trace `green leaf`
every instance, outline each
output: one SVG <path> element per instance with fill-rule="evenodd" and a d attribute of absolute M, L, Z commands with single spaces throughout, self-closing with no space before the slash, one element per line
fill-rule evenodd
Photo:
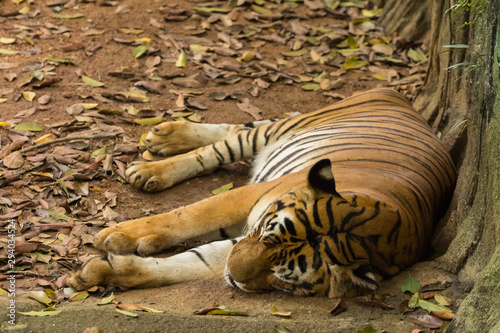
<path fill-rule="evenodd" d="M 21 312 L 18 313 L 29 316 L 36 316 L 40 317 L 47 316 L 55 316 L 61 313 L 61 310 L 57 310 L 59 311 L 37 311 Z"/>
<path fill-rule="evenodd" d="M 54 301 L 50 298 L 48 296 L 45 292 L 46 291 L 31 291 L 27 293 L 27 295 L 28 297 L 33 299 L 39 302 L 48 306 L 49 304 L 53 302 Z"/>
<path fill-rule="evenodd" d="M 99 305 L 104 305 L 109 304 L 115 300 L 114 292 L 113 294 L 112 292 L 110 296 L 109 294 L 109 296 L 102 299 L 96 304 Z"/>
<path fill-rule="evenodd" d="M 312 84 L 307 84 L 302 86 L 302 89 L 308 91 L 315 91 L 320 89 L 321 88 L 320 84 L 314 83 Z"/>
<path fill-rule="evenodd" d="M 383 8 L 377 8 L 379 9 L 371 10 L 363 9 L 362 11 L 362 15 L 366 17 L 374 17 L 379 15 L 383 10 Z"/>
<path fill-rule="evenodd" d="M 149 44 L 143 44 L 138 46 L 133 49 L 133 54 L 134 58 L 138 58 L 144 54 L 149 50 Z"/>
<path fill-rule="evenodd" d="M 413 294 L 414 294 L 419 291 L 421 287 L 420 282 L 416 279 L 412 277 L 407 277 L 403 282 L 401 286 L 401 290 L 403 293 L 407 291 L 408 291 Z"/>
<path fill-rule="evenodd" d="M 62 179 L 58 179 L 57 181 L 61 188 L 63 189 L 69 199 L 69 193 L 67 188 L 63 180 Z"/>
<path fill-rule="evenodd" d="M 202 116 L 198 113 L 197 112 L 192 114 L 188 116 L 187 115 L 187 119 L 191 121 L 192 122 L 201 123 L 202 119 Z"/>
<path fill-rule="evenodd" d="M 369 63 L 366 61 L 360 60 L 359 61 L 357 56 L 354 56 L 347 58 L 343 65 L 340 67 L 347 70 L 352 69 L 358 69 L 367 65 Z"/>
<path fill-rule="evenodd" d="M 377 61 L 382 61 L 394 63 L 403 63 L 403 60 L 391 57 L 384 57 L 376 56 L 374 60 Z"/>
<path fill-rule="evenodd" d="M 86 84 L 93 87 L 100 87 L 105 85 L 105 84 L 96 80 L 92 79 L 91 78 L 84 75 L 81 75 L 81 78 L 85 84 Z"/>
<path fill-rule="evenodd" d="M 354 48 L 356 49 L 347 48 L 349 49 L 338 49 L 337 52 L 345 56 L 347 56 L 351 54 L 357 53 L 361 50 L 358 48 Z"/>
<path fill-rule="evenodd" d="M 359 49 L 359 46 L 356 40 L 351 36 L 349 36 L 346 40 L 347 44 L 350 49 Z"/>
<path fill-rule="evenodd" d="M 78 292 L 70 296 L 70 301 L 80 301 L 86 299 L 89 295 L 88 291 L 80 291 L 82 292 Z"/>
<path fill-rule="evenodd" d="M 256 12 L 263 15 L 271 15 L 272 13 L 271 11 L 263 7 L 262 7 L 255 5 L 251 5 L 252 9 Z"/>
<path fill-rule="evenodd" d="M 340 5 L 342 7 L 351 7 L 364 8 L 365 6 L 365 4 L 360 0 L 351 0 L 353 1 L 345 2 L 341 2 Z"/>
<path fill-rule="evenodd" d="M 0 49 L 0 54 L 9 55 L 14 55 L 18 54 L 18 51 L 5 49 L 1 48 Z"/>
<path fill-rule="evenodd" d="M 32 102 L 36 95 L 37 94 L 31 91 L 23 91 L 22 94 L 23 97 L 26 101 L 31 102 Z"/>
<path fill-rule="evenodd" d="M 233 187 L 233 182 L 226 184 L 212 191 L 212 194 L 216 195 L 221 193 L 226 192 L 232 189 Z"/>
<path fill-rule="evenodd" d="M 282 55 L 292 57 L 299 57 L 308 53 L 309 52 L 305 49 L 300 49 L 302 50 L 293 51 L 281 52 Z"/>
<path fill-rule="evenodd" d="M 419 306 L 425 310 L 427 310 L 429 313 L 435 311 L 442 311 L 451 312 L 451 309 L 448 308 L 442 305 L 435 304 L 425 300 L 419 300 L 418 302 L 418 306 Z"/>
<path fill-rule="evenodd" d="M 48 212 L 50 216 L 51 216 L 59 220 L 61 220 L 70 221 L 71 219 L 72 218 L 64 214 L 62 214 L 54 211 L 50 211 L 50 209 Z"/>
<path fill-rule="evenodd" d="M 124 315 L 132 317 L 138 317 L 138 314 L 128 311 L 117 309 L 115 309 L 116 311 L 117 312 Z"/>
<path fill-rule="evenodd" d="M 371 326 L 367 326 L 362 329 L 357 331 L 356 333 L 383 333 L 384 331 L 376 329 Z"/>
<path fill-rule="evenodd" d="M 419 306 L 418 305 L 419 300 L 422 299 L 422 298 L 419 292 L 415 292 L 417 293 L 414 293 L 408 302 L 408 306 L 410 309 L 414 309 Z"/>
<path fill-rule="evenodd" d="M 34 252 L 30 252 L 30 257 L 34 259 L 36 259 L 37 262 L 47 263 L 48 265 L 49 261 L 50 263 L 51 257 L 48 253 L 47 255 L 41 253 L 37 251 L 32 251 Z"/>
<path fill-rule="evenodd" d="M 103 147 L 98 149 L 92 152 L 91 157 L 92 158 L 93 158 L 104 155 L 105 153 L 106 155 L 107 146 L 105 146 Z"/>
<path fill-rule="evenodd" d="M 74 19 L 83 18 L 84 16 L 85 15 L 81 13 L 69 14 L 59 14 L 57 13 L 52 15 L 53 18 L 66 19 Z"/>
<path fill-rule="evenodd" d="M 184 52 L 182 51 L 181 51 L 175 64 L 176 67 L 181 68 L 185 68 L 187 65 L 187 58 Z"/>
<path fill-rule="evenodd" d="M 198 7 L 197 6 L 193 7 L 194 10 L 203 12 L 212 13 L 227 13 L 232 9 L 226 8 L 207 7 Z"/>
<path fill-rule="evenodd" d="M 469 45 L 465 44 L 454 44 L 450 45 L 444 45 L 443 48 L 460 49 L 465 49 L 469 48 Z"/>
<path fill-rule="evenodd" d="M 314 82 L 320 83 L 322 81 L 329 78 L 328 72 L 327 74 L 324 70 L 321 74 L 314 78 Z"/>
<path fill-rule="evenodd" d="M 15 126 L 15 129 L 18 130 L 30 131 L 34 132 L 38 132 L 43 130 L 43 126 L 39 124 L 31 122 L 27 122 L 25 123 L 21 123 Z"/>
<path fill-rule="evenodd" d="M 306 39 L 306 41 L 315 46 L 316 46 L 320 45 L 321 41 L 317 38 L 312 36 L 307 36 Z"/>
<path fill-rule="evenodd" d="M 155 125 L 163 121 L 163 115 L 160 115 L 160 116 L 148 118 L 143 118 L 137 119 L 139 118 L 134 119 L 134 122 L 140 125 L 148 126 L 153 125 Z"/>
<path fill-rule="evenodd" d="M 281 325 L 277 325 L 275 326 L 274 327 L 274 333 L 293 333 L 290 330 L 285 327 Z"/>
<path fill-rule="evenodd" d="M 422 52 L 422 51 L 410 49 L 407 53 L 407 56 L 411 59 L 416 62 L 420 62 L 426 59 L 425 53 Z"/>
<path fill-rule="evenodd" d="M 74 65 L 75 64 L 74 60 L 70 59 L 56 58 L 50 57 L 43 59 L 46 61 L 58 63 L 63 64 L 70 64 Z"/>

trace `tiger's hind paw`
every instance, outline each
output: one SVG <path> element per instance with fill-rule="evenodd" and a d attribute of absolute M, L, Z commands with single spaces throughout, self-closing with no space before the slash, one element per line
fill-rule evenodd
<path fill-rule="evenodd" d="M 133 162 L 126 171 L 126 175 L 129 181 L 135 188 L 143 190 L 147 192 L 157 192 L 173 186 L 174 182 L 170 181 L 166 175 L 168 172 L 168 168 L 162 168 L 164 165 L 163 161 L 159 161 L 155 162 Z"/>

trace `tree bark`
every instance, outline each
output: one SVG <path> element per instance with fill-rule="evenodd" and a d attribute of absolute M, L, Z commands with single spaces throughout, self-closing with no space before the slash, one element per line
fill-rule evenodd
<path fill-rule="evenodd" d="M 389 19 L 401 22 L 387 24 L 389 31 L 405 26 L 407 31 L 409 22 L 415 24 L 414 28 L 420 32 L 421 28 L 416 26 L 424 24 L 429 33 L 421 36 L 428 36 L 429 64 L 426 80 L 414 103 L 431 125 L 442 137 L 449 148 L 459 172 L 456 189 L 449 210 L 437 227 L 432 244 L 435 249 L 445 254 L 437 259 L 440 266 L 457 274 L 464 287 L 472 290 L 460 307 L 447 332 L 483 332 L 500 331 L 500 102 L 497 97 L 500 90 L 499 59 L 500 26 L 498 16 L 500 12 L 500 0 L 469 0 L 477 6 L 470 11 L 448 10 L 455 1 L 439 0 L 420 2 L 409 0 L 400 0 L 396 6 L 393 0 L 380 0 L 377 4 L 389 6 L 388 14 L 382 16 L 382 23 Z M 404 17 L 415 15 L 404 8 L 413 8 L 416 16 L 421 18 L 422 10 L 415 9 L 415 4 L 432 8 L 430 21 L 415 21 Z M 468 48 L 444 47 L 444 45 L 466 44 Z M 472 21 L 476 23 L 463 24 Z"/>

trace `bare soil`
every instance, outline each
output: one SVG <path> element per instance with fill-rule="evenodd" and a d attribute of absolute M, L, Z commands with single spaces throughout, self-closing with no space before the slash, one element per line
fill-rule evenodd
<path fill-rule="evenodd" d="M 317 34 L 317 29 L 326 26 L 340 26 L 344 37 L 351 34 L 359 41 L 361 33 L 350 21 L 360 15 L 360 8 L 340 7 L 335 10 L 315 9 L 313 1 L 303 4 L 266 2 L 264 7 L 283 17 L 260 15 L 242 0 L 231 13 L 210 14 L 193 10 L 193 6 L 229 8 L 229 2 L 194 3 L 183 0 L 167 1 L 26 1 L 19 4 L 5 0 L 0 0 L 0 38 L 17 38 L 13 44 L 6 40 L 0 44 L 0 49 L 18 51 L 12 55 L 0 54 L 0 122 L 9 123 L 0 128 L 1 159 L 5 159 L 11 152 L 31 146 L 36 139 L 51 132 L 56 137 L 85 134 L 90 130 L 105 125 L 124 130 L 113 139 L 87 140 L 79 154 L 69 153 L 61 157 L 53 152 L 56 147 L 78 148 L 74 141 L 55 144 L 24 154 L 24 164 L 16 168 L 0 165 L 0 225 L 6 228 L 10 214 L 20 211 L 17 224 L 16 242 L 35 244 L 41 234 L 49 247 L 37 251 L 50 256 L 48 262 L 42 262 L 28 252 L 16 253 L 16 311 L 40 311 L 46 307 L 26 296 L 28 291 L 61 288 L 64 276 L 78 263 L 97 253 L 88 241 L 102 228 L 126 220 L 163 212 L 198 201 L 212 195 L 212 190 L 231 182 L 237 187 L 246 184 L 249 167 L 247 163 L 236 163 L 155 194 L 144 193 L 133 188 L 123 180 L 123 164 L 143 158 L 144 148 L 138 138 L 151 127 L 138 125 L 133 119 L 161 115 L 169 121 L 180 112 L 195 113 L 206 123 L 245 123 L 259 119 L 280 118 L 291 112 L 306 113 L 331 104 L 341 97 L 372 88 L 390 85 L 412 98 L 423 78 L 403 80 L 425 70 L 425 62 L 415 63 L 408 59 L 407 52 L 414 44 L 387 37 L 396 58 L 404 60 L 402 64 L 374 60 L 375 54 L 369 47 L 361 48 L 359 58 L 370 63 L 358 69 L 341 69 L 346 58 L 338 54 L 329 59 L 327 51 L 319 49 L 322 61 L 313 60 L 306 38 Z M 329 313 L 337 300 L 322 298 L 301 298 L 279 293 L 249 294 L 231 288 L 221 279 L 194 282 L 150 290 L 115 291 L 116 299 L 123 303 L 139 304 L 161 310 L 162 314 L 141 312 L 136 319 L 115 312 L 115 305 L 96 306 L 97 301 L 110 290 L 101 289 L 82 301 L 71 302 L 66 299 L 55 307 L 62 313 L 49 317 L 32 317 L 16 313 L 16 327 L 8 325 L 4 312 L 10 298 L 0 294 L 1 331 L 32 332 L 81 332 L 90 327 L 98 327 L 103 332 L 244 332 L 273 331 L 275 325 L 281 325 L 294 332 L 354 332 L 368 325 L 389 332 L 408 332 L 419 327 L 398 311 L 398 305 L 409 297 L 400 291 L 401 282 L 410 274 L 420 279 L 422 284 L 455 280 L 453 276 L 442 272 L 431 261 L 419 265 L 393 279 L 384 282 L 378 292 L 393 309 L 379 309 L 348 298 L 348 310 L 336 317 Z M 251 313 L 250 317 L 201 317 L 192 315 L 193 311 L 216 304 Z M 304 90 L 305 76 L 316 79 L 323 71 L 332 82 L 342 78 L 346 84 L 312 91 Z M 67 167 L 93 177 L 81 181 L 88 183 L 89 192 L 79 197 L 73 188 L 78 179 L 63 177 Z M 235 55 L 227 56 L 208 51 L 196 57 L 189 45 L 204 43 L 234 51 Z M 174 78 L 202 75 L 207 80 L 194 87 L 184 87 L 173 84 Z M 38 225 L 68 223 L 86 228 L 76 236 L 72 227 L 47 229 L 33 237 Z M 455 310 L 464 296 L 454 283 L 442 293 L 453 299 Z M 120 99 L 125 91 L 139 91 L 150 99 L 145 103 Z M 298 40 L 309 53 L 301 57 L 285 57 L 281 52 L 288 52 Z M 78 114 L 66 108 L 78 103 L 100 103 L 95 109 L 85 110 Z M 41 124 L 44 128 L 39 132 L 16 130 L 15 125 L 27 122 Z M 61 235 L 78 240 L 54 250 L 49 243 Z M 158 92 L 144 91 L 135 86 L 140 80 L 161 84 Z M 132 51 L 146 41 L 132 42 L 141 38 L 150 38 L 148 51 L 136 59 Z M 111 167 L 90 153 L 106 146 Z M 210 95 L 214 93 L 236 92 L 239 99 L 214 100 Z M 278 318 L 269 313 L 274 303 L 280 311 L 291 311 L 291 318 Z M 1 257 L 7 257 L 7 230 L 0 233 Z M 102 82 L 104 87 L 92 87 L 82 82 L 81 74 Z M 289 23 L 296 20 L 311 30 L 303 35 Z M 187 55 L 187 67 L 176 67 L 181 48 Z M 74 218 L 69 222 L 46 215 L 50 210 Z M 0 286 L 8 290 L 6 279 L 12 272 L 4 265 Z M 254 116 L 241 110 L 237 103 L 245 103 L 256 110 Z M 384 35 L 379 27 L 366 34 L 363 40 Z M 252 26 L 262 29 L 255 35 L 245 35 L 243 28 Z M 83 14 L 82 18 L 64 19 L 53 17 L 59 14 Z M 377 67 L 389 77 L 385 80 L 374 78 Z M 247 50 L 257 54 L 249 62 L 241 59 Z M 121 153 L 116 151 L 116 144 L 124 144 L 133 148 Z M 75 64 L 62 64 L 46 58 L 71 59 Z M 276 71 L 261 63 L 278 64 L 278 59 L 284 59 Z M 33 92 L 37 95 L 31 102 L 26 99 L 22 92 Z M 88 199 L 98 206 L 94 214 L 90 214 Z M 273 35 L 285 39 L 284 44 L 269 40 Z M 131 104 L 142 113 L 134 115 L 129 114 Z M 219 74 L 210 78 L 206 64 Z M 15 14 L 25 6 L 29 8 L 27 15 Z M 38 99 L 45 95 L 51 96 L 48 104 Z M 67 196 L 58 179 L 62 179 L 69 192 Z M 197 109 L 194 102 L 206 105 L 206 110 Z M 26 79 L 31 75 L 43 75 L 43 79 Z M 142 31 L 136 34 L 120 29 L 137 29 Z M 194 244 L 184 244 L 174 250 L 179 251 Z M 111 216 L 105 213 L 106 206 L 116 214 Z M 232 75 L 240 78 L 236 83 L 227 78 Z M 222 16 L 234 18 L 231 25 Z M 15 141 L 21 139 L 21 146 L 13 147 Z M 226 36 L 235 39 L 228 44 Z"/>

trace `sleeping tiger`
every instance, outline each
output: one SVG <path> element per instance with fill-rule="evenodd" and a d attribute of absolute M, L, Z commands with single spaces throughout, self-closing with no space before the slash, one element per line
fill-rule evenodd
<path fill-rule="evenodd" d="M 126 170 L 131 184 L 146 191 L 159 191 L 201 174 L 212 171 L 221 165 L 254 158 L 250 184 L 166 213 L 125 222 L 101 231 L 96 238 L 95 247 L 107 253 L 103 256 L 93 258 L 69 278 L 68 284 L 79 291 L 95 285 L 110 284 L 128 287 L 154 287 L 198 279 L 225 277 L 228 283 L 245 291 L 286 291 L 298 295 L 324 295 L 332 297 L 357 294 L 376 289 L 380 280 L 394 275 L 421 258 L 426 252 L 434 221 L 441 214 L 454 186 L 456 174 L 451 158 L 425 121 L 398 92 L 388 89 L 376 89 L 357 95 L 315 112 L 273 122 L 257 122 L 249 125 L 205 124 L 174 122 L 160 124 L 147 135 L 146 142 L 150 151 L 162 155 L 178 155 L 159 161 L 134 163 Z M 186 240 L 198 238 L 215 241 L 167 258 L 147 257 Z"/>

